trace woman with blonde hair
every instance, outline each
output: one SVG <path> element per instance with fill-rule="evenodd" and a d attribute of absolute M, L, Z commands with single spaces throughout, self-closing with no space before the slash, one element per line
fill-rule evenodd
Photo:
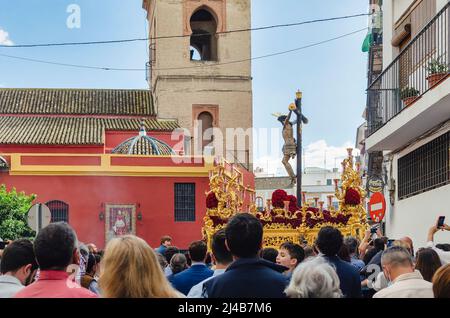
<path fill-rule="evenodd" d="M 113 239 L 108 244 L 104 256 L 101 262 L 101 276 L 99 280 L 100 289 L 103 297 L 108 298 L 179 298 L 184 297 L 170 285 L 160 267 L 156 254 L 145 241 L 135 236 L 129 235 Z"/>

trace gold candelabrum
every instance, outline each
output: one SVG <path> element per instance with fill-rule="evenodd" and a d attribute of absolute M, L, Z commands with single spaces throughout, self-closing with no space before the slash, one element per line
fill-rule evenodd
<path fill-rule="evenodd" d="M 358 164 L 354 165 L 352 149 L 348 149 L 348 157 L 342 163 L 343 170 L 341 180 L 335 179 L 335 195 L 327 197 L 327 204 L 316 197 L 314 207 L 306 202 L 306 193 L 302 194 L 303 206 L 297 210 L 290 208 L 289 200 L 281 203 L 282 207 L 274 207 L 271 199 L 266 200 L 266 206 L 262 209 L 257 208 L 254 189 L 244 185 L 243 175 L 237 168 L 223 160 L 216 163 L 213 171 L 210 171 L 210 191 L 206 193 L 207 196 L 214 193 L 218 203 L 217 206 L 208 208 L 204 220 L 203 235 L 210 248 L 211 239 L 215 232 L 225 227 L 228 220 L 237 213 L 251 213 L 260 219 L 264 228 L 264 247 L 279 248 L 282 243 L 289 242 L 301 244 L 306 240 L 310 246 L 314 243 L 321 228 L 325 226 L 332 226 L 338 228 L 344 236 L 352 236 L 362 239 L 368 227 L 365 205 L 366 192 L 363 188 Z M 359 203 L 353 202 L 348 202 L 347 197 L 348 190 L 352 192 L 353 196 L 359 196 Z M 338 200 L 339 204 L 337 210 L 332 203 L 334 197 Z"/>

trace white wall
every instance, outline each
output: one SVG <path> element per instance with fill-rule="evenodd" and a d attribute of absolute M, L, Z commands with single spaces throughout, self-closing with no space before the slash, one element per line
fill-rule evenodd
<path fill-rule="evenodd" d="M 416 1 L 414 0 L 393 0 L 394 9 L 393 20 L 394 23 L 398 21 L 399 19 L 412 3 Z M 426 1 L 430 1 L 428 0 L 423 0 Z"/>
<path fill-rule="evenodd" d="M 406 236 L 410 236 L 413 240 L 415 248 L 425 247 L 428 230 L 437 220 L 439 216 L 446 215 L 446 223 L 450 223 L 450 185 L 443 187 L 401 201 L 397 201 L 395 207 L 388 214 L 386 220 L 386 235 L 390 238 L 394 239 Z M 435 237 L 435 243 L 450 243 L 450 232 L 439 232 Z"/>
<path fill-rule="evenodd" d="M 393 17 L 394 9 L 393 0 L 388 0 L 383 2 L 382 11 L 383 9 L 383 64 L 384 70 L 390 64 L 393 59 L 394 55 L 394 49 L 391 44 L 391 42 L 393 35 L 393 23 L 394 25 Z"/>
<path fill-rule="evenodd" d="M 437 12 L 438 12 L 447 4 L 448 0 L 436 0 L 436 4 Z"/>
<path fill-rule="evenodd" d="M 395 205 L 390 207 L 386 217 L 386 233 L 388 237 L 394 239 L 409 236 L 413 239 L 414 243 L 415 249 L 425 246 L 429 228 L 436 222 L 439 216 L 446 216 L 446 223 L 450 224 L 450 184 L 404 200 L 399 201 L 397 194 Z M 415 150 L 450 130 L 450 127 L 438 132 L 420 141 L 394 156 L 392 174 L 393 177 L 396 181 L 396 192 L 398 195 L 398 159 Z M 439 232 L 435 237 L 435 243 L 450 243 L 450 232 Z M 389 207 L 389 198 L 387 195 L 387 202 Z"/>

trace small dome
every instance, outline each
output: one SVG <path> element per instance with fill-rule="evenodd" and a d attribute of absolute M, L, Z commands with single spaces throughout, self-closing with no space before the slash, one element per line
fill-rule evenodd
<path fill-rule="evenodd" d="M 147 135 L 144 126 L 140 131 L 138 136 L 130 138 L 117 146 L 112 152 L 112 154 L 136 155 L 163 156 L 168 156 L 175 155 L 175 153 L 171 147 L 165 143 L 159 140 L 154 138 Z"/>

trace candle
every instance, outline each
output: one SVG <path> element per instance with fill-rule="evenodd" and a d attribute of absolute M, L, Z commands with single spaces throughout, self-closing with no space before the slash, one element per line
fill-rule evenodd
<path fill-rule="evenodd" d="M 315 203 L 315 207 L 318 207 L 318 204 L 319 198 L 317 197 L 314 198 Z"/>
<path fill-rule="evenodd" d="M 333 195 L 329 195 L 327 196 L 328 200 L 328 208 L 331 209 L 332 205 L 332 203 Z"/>
<path fill-rule="evenodd" d="M 317 202 L 319 203 L 320 212 L 321 211 L 323 211 L 324 202 L 322 201 Z"/>
<path fill-rule="evenodd" d="M 283 201 L 284 203 L 284 207 L 285 211 L 289 211 L 289 207 L 290 201 Z"/>
<path fill-rule="evenodd" d="M 271 209 L 271 199 L 267 199 L 267 210 L 270 211 Z"/>

